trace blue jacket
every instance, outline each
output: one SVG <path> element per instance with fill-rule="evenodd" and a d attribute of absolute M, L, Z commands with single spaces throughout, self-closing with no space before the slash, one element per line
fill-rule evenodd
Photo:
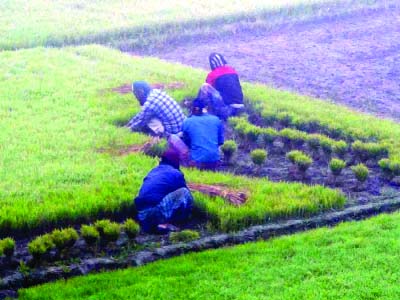
<path fill-rule="evenodd" d="M 200 115 L 193 115 L 185 120 L 182 127 L 183 135 L 183 139 L 190 149 L 191 159 L 196 162 L 215 162 L 219 160 L 219 146 L 224 143 L 223 130 L 223 125 L 220 119 L 214 115 L 206 114 Z"/>
<path fill-rule="evenodd" d="M 147 176 L 144 178 L 143 183 L 138 195 L 135 199 L 135 205 L 137 210 L 139 211 L 154 207 L 158 205 L 166 195 L 178 189 L 186 186 L 186 182 L 183 173 L 178 169 L 168 164 L 161 162 L 159 165 L 149 172 Z"/>

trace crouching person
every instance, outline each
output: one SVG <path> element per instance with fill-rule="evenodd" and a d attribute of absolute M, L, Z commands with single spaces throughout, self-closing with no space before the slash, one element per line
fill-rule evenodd
<path fill-rule="evenodd" d="M 204 104 L 202 100 L 196 97 L 192 104 L 192 115 L 184 121 L 182 129 L 183 133 L 183 140 L 190 149 L 190 153 L 191 165 L 199 169 L 215 171 L 218 165 L 219 159 L 219 148 L 224 142 L 224 128 L 221 120 L 217 117 L 203 112 Z"/>
<path fill-rule="evenodd" d="M 133 131 L 144 131 L 156 136 L 168 136 L 171 134 L 176 134 L 180 132 L 185 115 L 184 114 L 178 103 L 164 92 L 160 90 L 151 88 L 149 84 L 143 81 L 137 81 L 132 84 L 132 91 L 139 102 L 141 106 L 141 111 L 130 120 L 126 125 L 128 127 Z"/>
<path fill-rule="evenodd" d="M 229 116 L 234 116 L 238 115 L 242 113 L 244 109 L 243 98 L 243 93 L 238 74 L 235 69 L 228 65 L 226 60 L 221 54 L 217 53 L 211 53 L 209 57 L 211 72 L 207 75 L 206 82 L 214 87 L 220 94 L 225 104 L 229 109 Z"/>
<path fill-rule="evenodd" d="M 138 195 L 135 199 L 135 205 L 138 212 L 138 219 L 141 226 L 142 230 L 148 233 L 165 233 L 172 230 L 177 230 L 176 226 L 182 225 L 190 219 L 193 203 L 193 198 L 189 190 L 186 185 L 184 175 L 179 168 L 179 153 L 169 148 L 163 155 L 158 166 L 151 170 L 144 179 L 143 183 Z"/>
<path fill-rule="evenodd" d="M 231 111 L 230 107 L 226 106 L 221 96 L 217 90 L 208 83 L 204 83 L 201 87 L 198 93 L 197 98 L 204 102 L 204 104 L 207 108 L 207 112 L 218 117 L 220 119 L 226 122 L 228 118 Z"/>

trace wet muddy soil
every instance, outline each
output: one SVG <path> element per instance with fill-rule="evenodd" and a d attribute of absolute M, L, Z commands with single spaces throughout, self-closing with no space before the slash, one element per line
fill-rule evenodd
<path fill-rule="evenodd" d="M 365 161 L 360 160 L 350 149 L 346 154 L 340 157 L 346 162 L 347 166 L 339 176 L 333 176 L 329 168 L 329 161 L 336 156 L 332 154 L 326 154 L 322 149 L 314 150 L 310 149 L 308 145 L 304 143 L 287 145 L 282 140 L 277 139 L 272 143 L 260 146 L 257 142 L 251 142 L 247 140 L 242 140 L 230 126 L 226 124 L 225 129 L 226 139 L 234 139 L 238 144 L 238 149 L 229 162 L 223 159 L 221 164 L 216 171 L 221 172 L 226 172 L 253 177 L 265 177 L 274 182 L 297 182 L 309 185 L 322 185 L 331 188 L 340 190 L 345 194 L 347 199 L 345 207 L 350 207 L 362 204 L 380 202 L 382 197 L 391 197 L 399 194 L 399 186 L 397 182 L 386 177 L 382 172 L 378 164 L 378 159 L 372 159 Z M 310 156 L 313 160 L 313 162 L 306 172 L 301 172 L 286 158 L 286 154 L 293 150 L 299 150 Z M 350 167 L 359 163 L 363 163 L 369 168 L 369 175 L 366 181 L 363 183 L 358 182 Z M 260 166 L 255 166 L 250 157 L 250 152 L 258 147 L 266 150 L 268 154 L 265 163 Z"/>
<path fill-rule="evenodd" d="M 67 249 L 61 253 L 58 250 L 54 249 L 44 255 L 40 261 L 35 260 L 28 251 L 28 243 L 35 237 L 18 239 L 17 238 L 15 251 L 13 256 L 9 258 L 4 256 L 0 256 L 0 278 L 10 276 L 16 272 L 29 272 L 37 268 L 56 266 L 60 266 L 79 262 L 85 260 L 96 259 L 106 257 L 112 257 L 116 259 L 123 258 L 127 252 L 149 251 L 156 248 L 173 244 L 169 239 L 169 234 L 158 235 L 147 234 L 142 232 L 132 240 L 123 232 L 116 242 L 110 243 L 100 242 L 93 246 L 87 245 L 83 238 L 79 238 L 75 244 L 71 248 Z M 180 229 L 189 229 L 197 231 L 202 238 L 213 233 L 206 230 L 206 221 L 204 216 L 195 211 L 190 222 Z M 75 229 L 78 231 L 79 227 L 75 225 Z"/>
<path fill-rule="evenodd" d="M 400 120 L 400 87 L 398 83 L 400 78 L 400 6 L 385 7 L 382 0 L 382 7 L 374 10 L 359 12 L 336 19 L 329 18 L 319 19 L 314 22 L 301 23 L 289 25 L 276 29 L 253 32 L 244 31 L 223 39 L 210 36 L 193 42 L 165 45 L 161 50 L 153 49 L 149 52 L 135 53 L 141 55 L 150 55 L 208 70 L 208 54 L 216 51 L 222 53 L 230 64 L 236 68 L 243 81 L 261 82 L 276 88 L 287 90 L 310 96 L 333 101 L 359 111 L 372 113 L 376 116 Z"/>

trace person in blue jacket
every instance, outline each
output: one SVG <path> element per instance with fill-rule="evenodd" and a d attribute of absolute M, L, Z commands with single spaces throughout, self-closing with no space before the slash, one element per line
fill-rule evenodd
<path fill-rule="evenodd" d="M 163 155 L 158 166 L 151 170 L 144 179 L 138 195 L 135 199 L 135 205 L 138 212 L 138 219 L 141 226 L 142 230 L 148 233 L 163 233 L 177 229 L 175 226 L 184 224 L 190 219 L 193 202 L 193 198 L 188 188 L 183 174 L 179 168 L 179 155 L 174 149 L 168 149 Z"/>
<path fill-rule="evenodd" d="M 205 105 L 201 99 L 197 98 L 192 102 L 192 115 L 184 121 L 182 126 L 183 140 L 186 143 L 190 150 L 190 158 L 192 162 L 192 165 L 200 169 L 215 170 L 220 159 L 219 154 L 219 146 L 224 143 L 224 130 L 222 121 L 216 116 L 203 112 Z"/>

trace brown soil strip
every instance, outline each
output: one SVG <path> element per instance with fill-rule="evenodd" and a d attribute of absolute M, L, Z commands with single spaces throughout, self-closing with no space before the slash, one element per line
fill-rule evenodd
<path fill-rule="evenodd" d="M 151 137 L 146 143 L 142 144 L 136 144 L 127 146 L 120 149 L 115 149 L 109 148 L 111 149 L 102 148 L 98 149 L 99 154 L 100 153 L 108 153 L 114 155 L 122 156 L 127 155 L 134 153 L 140 153 L 138 152 L 146 153 L 150 148 L 152 146 L 160 141 L 160 139 L 159 138 Z"/>
<path fill-rule="evenodd" d="M 243 204 L 247 201 L 249 193 L 245 190 L 236 190 L 230 189 L 226 186 L 220 185 L 209 185 L 203 184 L 189 183 L 188 186 L 192 191 L 197 191 L 210 196 L 214 197 L 218 196 L 226 200 L 230 203 L 234 205 L 239 206 Z"/>
<path fill-rule="evenodd" d="M 175 90 L 183 88 L 186 85 L 182 82 L 174 82 L 170 83 L 152 83 L 151 86 L 152 88 L 159 89 L 164 89 Z M 127 83 L 118 87 L 112 88 L 111 90 L 120 94 L 127 94 L 132 93 L 132 85 L 131 83 Z"/>
<path fill-rule="evenodd" d="M 154 139 L 152 139 L 150 140 L 144 144 L 140 145 L 132 145 L 125 148 L 121 149 L 118 151 L 118 155 L 122 156 L 134 153 L 136 153 L 140 152 L 145 153 L 147 149 L 148 149 L 158 141 Z"/>
<path fill-rule="evenodd" d="M 132 93 L 132 89 L 131 84 L 124 84 L 124 85 L 110 89 L 114 92 L 116 92 L 121 94 L 125 94 Z"/>
<path fill-rule="evenodd" d="M 145 145 L 133 145 L 126 148 L 122 148 L 124 149 L 119 150 L 118 155 L 122 156 L 127 155 L 133 153 L 143 152 L 145 147 Z"/>

